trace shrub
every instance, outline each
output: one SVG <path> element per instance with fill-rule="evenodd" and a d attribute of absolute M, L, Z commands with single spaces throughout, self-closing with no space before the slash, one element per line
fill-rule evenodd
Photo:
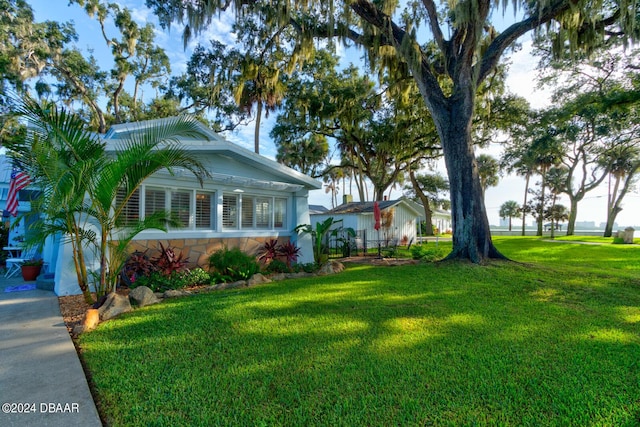
<path fill-rule="evenodd" d="M 285 263 L 284 262 L 277 259 L 273 259 L 266 267 L 266 271 L 270 273 L 287 273 L 291 271 L 290 267 Z"/>
<path fill-rule="evenodd" d="M 268 264 L 277 257 L 278 253 L 278 249 L 277 247 L 278 243 L 277 239 L 272 239 L 269 241 L 264 243 L 263 248 L 263 252 L 258 259 Z"/>
<path fill-rule="evenodd" d="M 146 254 L 147 250 L 143 251 L 145 252 L 135 251 L 129 256 L 121 271 L 120 277 L 121 283 L 131 287 L 139 286 L 136 282 L 143 277 L 149 277 L 156 269 L 155 265 L 151 262 Z"/>
<path fill-rule="evenodd" d="M 211 278 L 208 272 L 201 268 L 194 268 L 184 273 L 183 278 L 185 285 L 183 286 L 194 286 L 208 284 L 211 282 Z"/>
<path fill-rule="evenodd" d="M 411 251 L 412 258 L 418 260 L 429 262 L 437 261 L 445 257 L 445 250 L 439 247 L 433 246 L 428 246 L 424 244 L 422 245 L 412 246 Z"/>
<path fill-rule="evenodd" d="M 260 270 L 259 265 L 254 257 L 243 252 L 237 248 L 230 249 L 224 248 L 213 253 L 209 259 L 209 264 L 211 271 L 212 278 L 217 282 L 224 281 L 232 281 L 245 280 L 249 278 Z"/>
<path fill-rule="evenodd" d="M 170 275 L 162 275 L 159 271 L 155 271 L 147 276 L 141 276 L 131 283 L 130 287 L 133 288 L 140 286 L 147 286 L 154 292 L 162 292 L 171 289 L 179 289 L 184 287 L 180 278 L 181 273 L 174 273 Z"/>
<path fill-rule="evenodd" d="M 297 264 L 293 266 L 293 271 L 296 272 L 301 272 L 312 273 L 316 272 L 320 269 L 320 265 L 314 262 L 311 263 Z"/>
<path fill-rule="evenodd" d="M 286 243 L 282 244 L 278 247 L 278 254 L 284 256 L 286 261 L 286 264 L 290 269 L 292 264 L 296 262 L 299 256 L 301 248 L 297 247 L 293 242 L 287 241 Z"/>
<path fill-rule="evenodd" d="M 186 270 L 187 258 L 183 258 L 183 253 L 176 254 L 173 248 L 169 247 L 169 246 L 165 248 L 160 242 L 160 254 L 151 261 L 155 264 L 156 269 L 164 275 L 169 276 L 176 272 L 181 272 Z"/>

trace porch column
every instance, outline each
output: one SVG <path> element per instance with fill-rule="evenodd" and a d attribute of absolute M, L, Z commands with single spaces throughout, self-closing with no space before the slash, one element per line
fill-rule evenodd
<path fill-rule="evenodd" d="M 299 263 L 314 263 L 313 252 L 312 238 L 310 234 L 300 235 L 292 230 L 299 225 L 304 224 L 311 224 L 308 206 L 308 190 L 304 189 L 294 193 L 292 199 L 292 211 L 290 227 L 292 234 L 290 240 L 298 246 L 301 250 L 298 260 Z"/>

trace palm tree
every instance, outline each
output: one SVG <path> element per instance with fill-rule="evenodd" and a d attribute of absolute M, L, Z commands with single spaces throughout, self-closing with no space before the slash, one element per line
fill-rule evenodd
<path fill-rule="evenodd" d="M 266 119 L 271 111 L 275 111 L 282 101 L 285 88 L 284 82 L 282 82 L 280 70 L 275 64 L 269 64 L 265 63 L 264 54 L 257 58 L 247 55 L 242 62 L 242 75 L 235 94 L 236 102 L 239 108 L 250 115 L 255 104 L 256 108 L 255 116 L 256 120 L 254 132 L 254 149 L 255 153 L 259 154 L 259 135 L 262 116 L 264 110 Z"/>
<path fill-rule="evenodd" d="M 99 297 L 115 289 L 119 273 L 126 258 L 128 244 L 140 231 L 150 228 L 165 230 L 167 225 L 173 223 L 170 212 L 159 212 L 142 220 L 124 223 L 123 209 L 143 181 L 154 173 L 164 169 L 183 168 L 193 173 L 201 183 L 208 173 L 200 162 L 179 146 L 178 137 L 209 138 L 200 129 L 198 122 L 193 118 L 184 116 L 165 120 L 143 132 L 133 133 L 117 149 L 114 156 L 107 155 L 104 142 L 86 130 L 86 125 L 80 117 L 50 103 L 39 104 L 30 98 L 25 98 L 18 112 L 26 119 L 30 130 L 28 138 L 21 144 L 14 144 L 8 149 L 43 192 L 38 205 L 44 214 L 43 225 L 37 236 L 41 241 L 56 233 L 63 233 L 71 241 L 79 284 L 86 299 L 90 300 L 84 250 L 90 245 L 97 249 L 100 262 L 100 277 L 95 290 Z M 97 225 L 97 232 L 92 232 L 89 223 Z"/>
<path fill-rule="evenodd" d="M 545 189 L 547 186 L 547 173 L 551 167 L 560 163 L 562 156 L 562 150 L 560 145 L 554 137 L 552 132 L 548 131 L 533 141 L 530 148 L 533 162 L 536 166 L 538 172 L 542 177 L 539 210 L 537 217 L 538 218 L 537 231 L 537 235 L 541 237 L 543 223 L 545 199 Z"/>
<path fill-rule="evenodd" d="M 522 211 L 521 207 L 519 205 L 516 201 L 511 200 L 502 204 L 499 212 L 500 218 L 504 219 L 509 218 L 509 231 L 513 230 L 512 229 L 512 217 L 519 217 Z"/>
<path fill-rule="evenodd" d="M 200 130 L 199 123 L 195 118 L 187 116 L 166 119 L 143 132 L 133 133 L 118 147 L 116 154 L 106 160 L 100 169 L 94 172 L 90 194 L 91 208 L 85 212 L 97 221 L 100 230 L 99 249 L 101 270 L 98 293 L 105 294 L 114 290 L 121 270 L 128 255 L 127 246 L 138 233 L 146 229 L 153 228 L 165 231 L 168 224 L 174 226 L 179 222 L 174 221 L 170 212 L 158 212 L 141 220 L 125 222 L 124 213 L 127 203 L 146 178 L 163 169 L 171 171 L 175 168 L 185 169 L 193 173 L 202 185 L 204 178 L 209 175 L 202 163 L 179 145 L 179 137 L 186 137 L 208 139 Z"/>
<path fill-rule="evenodd" d="M 555 238 L 554 237 L 554 233 L 555 225 L 562 221 L 567 221 L 569 218 L 569 211 L 564 205 L 560 204 L 555 204 L 545 210 L 544 214 L 544 218 L 550 220 L 551 224 L 551 239 Z"/>
<path fill-rule="evenodd" d="M 476 161 L 478 168 L 478 173 L 482 190 L 483 198 L 485 192 L 488 187 L 493 187 L 497 186 L 499 179 L 498 175 L 499 171 L 499 163 L 495 158 L 487 154 L 481 154 L 476 157 Z"/>
<path fill-rule="evenodd" d="M 559 211 L 555 208 L 558 197 L 561 193 L 566 192 L 566 185 L 569 171 L 566 167 L 562 166 L 560 167 L 553 167 L 548 170 L 546 182 L 552 196 L 551 203 L 549 210 L 554 215 L 559 215 Z M 554 239 L 555 229 L 552 221 L 557 218 L 551 217 L 551 238 Z M 569 212 L 567 209 L 563 207 L 565 211 Z"/>
<path fill-rule="evenodd" d="M 24 243 L 28 246 L 42 246 L 47 238 L 62 235 L 71 244 L 74 263 L 79 286 L 87 302 L 93 304 L 85 258 L 86 243 L 96 238 L 87 226 L 87 217 L 77 214 L 83 209 L 86 195 L 90 190 L 91 177 L 95 170 L 99 169 L 104 159 L 104 145 L 97 136 L 89 132 L 80 117 L 57 108 L 54 104 L 46 101 L 39 103 L 27 95 L 17 103 L 16 114 L 25 121 L 28 129 L 24 139 L 7 141 L 7 147 L 9 154 L 23 171 L 29 175 L 32 182 L 40 191 L 40 197 L 32 201 L 32 211 L 40 214 L 39 218 L 35 221 L 30 238 Z"/>

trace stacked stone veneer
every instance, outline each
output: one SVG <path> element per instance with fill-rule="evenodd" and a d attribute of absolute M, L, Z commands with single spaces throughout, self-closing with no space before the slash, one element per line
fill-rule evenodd
<path fill-rule="evenodd" d="M 162 243 L 165 247 L 169 246 L 173 248 L 177 254 L 182 253 L 187 257 L 189 262 L 188 267 L 198 267 L 208 268 L 208 259 L 210 255 L 226 246 L 228 249 L 237 248 L 248 254 L 259 256 L 265 243 L 277 237 L 240 237 L 238 238 L 194 239 L 195 238 L 179 239 L 157 240 L 133 240 L 129 246 L 129 252 L 148 250 L 147 254 L 151 257 L 156 256 L 160 248 L 159 243 Z M 290 239 L 287 237 L 276 238 L 280 244 L 287 242 Z"/>

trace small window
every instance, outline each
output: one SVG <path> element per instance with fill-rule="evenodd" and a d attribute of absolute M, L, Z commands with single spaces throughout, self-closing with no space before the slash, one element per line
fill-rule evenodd
<path fill-rule="evenodd" d="M 242 200 L 242 228 L 246 229 L 254 227 L 254 197 L 248 196 L 243 195 Z"/>
<path fill-rule="evenodd" d="M 195 218 L 196 224 L 196 228 L 207 229 L 213 229 L 212 224 L 214 223 L 212 214 L 214 211 L 212 207 L 213 198 L 211 193 L 204 193 L 196 192 L 196 212 Z"/>
<path fill-rule="evenodd" d="M 274 228 L 285 228 L 287 223 L 286 213 L 287 199 L 277 198 L 274 201 Z"/>
<path fill-rule="evenodd" d="M 127 201 L 121 212 L 120 223 L 124 226 L 129 226 L 133 224 L 139 220 L 140 194 L 140 190 L 136 189 L 129 199 Z M 121 206 L 126 196 L 124 187 L 117 190 L 116 199 L 116 206 Z"/>
<path fill-rule="evenodd" d="M 188 227 L 190 222 L 191 191 L 179 190 L 175 190 L 171 192 L 171 210 L 172 214 L 180 223 L 182 227 Z"/>
<path fill-rule="evenodd" d="M 164 189 L 150 188 L 148 186 L 145 190 L 145 216 L 149 216 L 156 212 L 166 210 L 165 193 Z"/>
<path fill-rule="evenodd" d="M 271 211 L 270 207 L 272 198 L 256 198 L 255 206 L 256 228 L 262 229 L 266 229 L 271 228 Z"/>
<path fill-rule="evenodd" d="M 222 220 L 224 228 L 238 228 L 238 195 L 225 194 L 223 197 L 223 205 Z"/>

